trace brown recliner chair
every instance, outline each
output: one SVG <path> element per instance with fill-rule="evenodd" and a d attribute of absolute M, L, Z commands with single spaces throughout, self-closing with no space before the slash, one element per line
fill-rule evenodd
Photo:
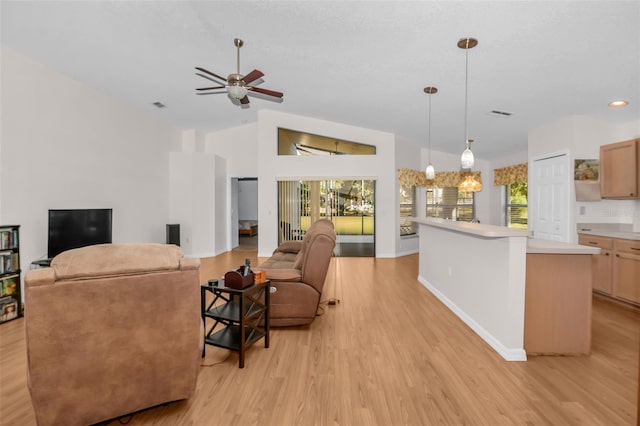
<path fill-rule="evenodd" d="M 336 241 L 336 236 L 332 221 L 321 219 L 312 224 L 301 241 L 285 241 L 276 249 L 271 257 L 257 268 L 265 271 L 271 287 L 276 290 L 271 294 L 270 305 L 270 312 L 271 326 L 286 326 L 303 325 L 311 323 L 315 318 L 331 258 Z"/>
<path fill-rule="evenodd" d="M 199 271 L 200 259 L 183 258 L 181 249 L 175 245 L 152 244 L 104 244 L 66 251 L 55 257 L 50 268 L 30 270 L 26 275 L 25 324 L 28 361 L 28 384 L 38 425 L 59 425 L 92 424 L 167 402 L 189 398 L 194 392 L 200 363 L 202 334 L 200 312 Z"/>

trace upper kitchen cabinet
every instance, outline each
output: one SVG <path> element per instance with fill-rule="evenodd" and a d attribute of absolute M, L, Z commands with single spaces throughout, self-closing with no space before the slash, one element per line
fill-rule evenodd
<path fill-rule="evenodd" d="M 628 199 L 636 199 L 640 198 L 640 139 L 636 139 L 627 141 L 600 146 L 601 198 Z"/>

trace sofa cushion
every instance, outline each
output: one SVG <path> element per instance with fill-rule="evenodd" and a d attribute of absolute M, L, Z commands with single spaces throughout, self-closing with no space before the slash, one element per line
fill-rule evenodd
<path fill-rule="evenodd" d="M 158 244 L 100 244 L 66 251 L 53 258 L 51 265 L 55 272 L 57 280 L 84 279 L 113 276 L 117 275 L 147 273 L 151 271 L 162 271 L 179 270 L 182 256 L 182 249 L 176 245 Z"/>
<path fill-rule="evenodd" d="M 272 257 L 267 260 L 259 265 L 259 269 L 271 269 L 275 268 L 292 269 L 294 261 L 295 261 L 295 257 L 293 257 L 290 259 L 280 259 Z M 296 256 L 291 254 L 286 255 L 288 256 Z"/>

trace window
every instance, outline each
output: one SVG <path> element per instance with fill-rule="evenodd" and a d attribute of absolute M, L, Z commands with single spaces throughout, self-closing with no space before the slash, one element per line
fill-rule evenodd
<path fill-rule="evenodd" d="M 528 187 L 527 183 L 513 183 L 505 186 L 505 225 L 508 227 L 526 229 L 528 228 Z"/>
<path fill-rule="evenodd" d="M 286 240 L 301 240 L 312 223 L 319 219 L 328 219 L 333 223 L 337 238 L 334 255 L 339 256 L 375 256 L 375 180 L 340 180 L 327 178 L 320 180 L 308 180 L 278 181 L 278 209 L 279 243 Z"/>
<path fill-rule="evenodd" d="M 411 217 L 415 217 L 415 195 L 416 193 L 415 186 L 406 186 L 400 185 L 400 236 L 411 235 L 416 234 L 416 226 L 410 219 Z"/>
<path fill-rule="evenodd" d="M 455 220 L 466 221 L 471 221 L 475 216 L 475 193 L 471 192 L 464 192 L 460 191 L 455 187 L 449 187 L 445 188 L 427 188 L 427 192 L 426 217 L 436 217 Z"/>
<path fill-rule="evenodd" d="M 278 128 L 278 155 L 307 156 L 353 155 L 376 155 L 376 147 L 371 145 L 341 140 L 335 138 L 305 133 L 282 128 Z"/>

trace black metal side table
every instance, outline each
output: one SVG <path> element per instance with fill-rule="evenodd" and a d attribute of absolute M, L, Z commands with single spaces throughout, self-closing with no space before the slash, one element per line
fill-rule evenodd
<path fill-rule="evenodd" d="M 239 352 L 239 368 L 244 368 L 244 357 L 247 347 L 264 337 L 264 347 L 269 348 L 269 307 L 270 301 L 269 280 L 240 290 L 226 287 L 222 278 L 217 285 L 201 284 L 201 309 L 202 319 L 205 325 L 205 346 L 201 355 L 205 357 L 205 349 L 207 344 Z M 208 292 L 212 293 L 214 297 L 212 302 L 207 305 L 206 298 Z M 213 326 L 207 327 L 206 318 L 214 320 Z"/>

